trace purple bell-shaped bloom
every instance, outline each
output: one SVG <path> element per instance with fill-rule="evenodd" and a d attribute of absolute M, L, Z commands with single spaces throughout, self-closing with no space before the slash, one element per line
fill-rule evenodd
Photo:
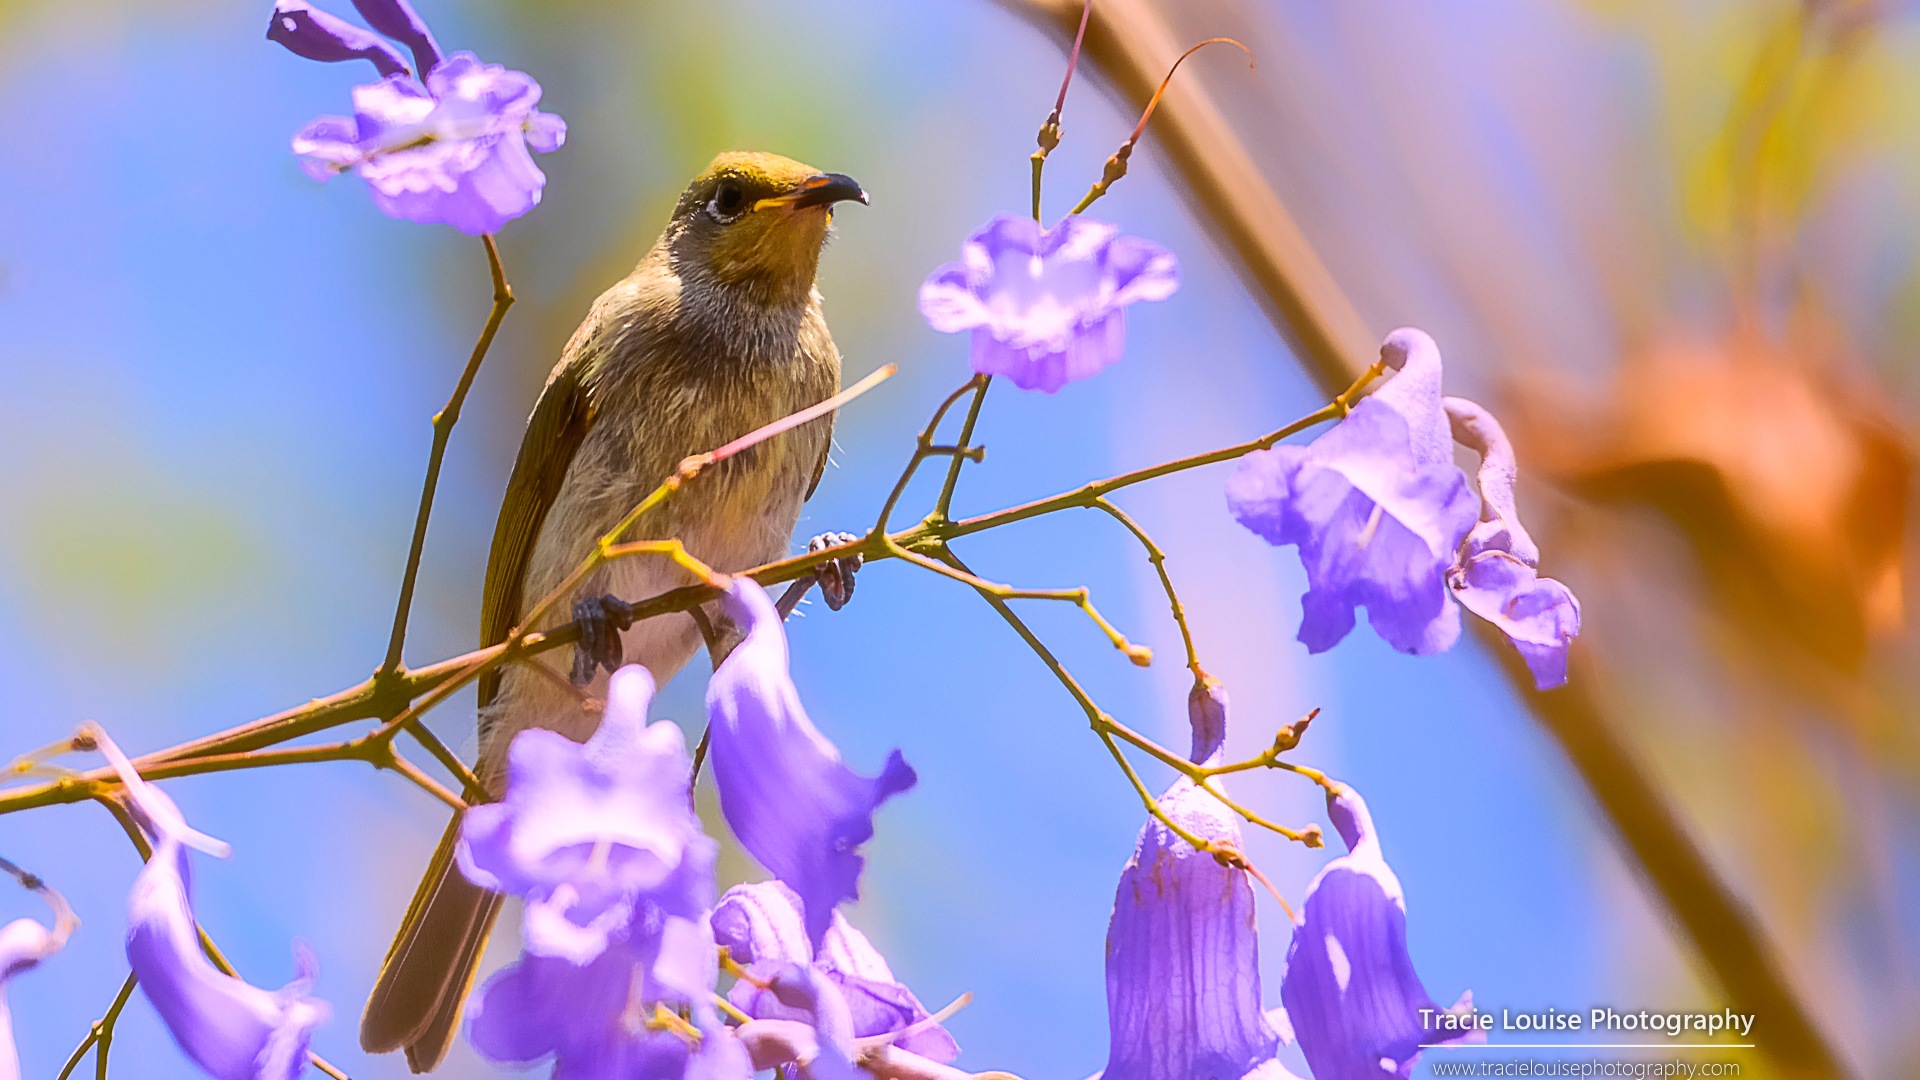
<path fill-rule="evenodd" d="M 854 1037 L 877 1036 L 912 1030 L 892 1045 L 936 1062 L 952 1062 L 960 1050 L 950 1035 L 936 1023 L 920 1026 L 930 1015 L 911 990 L 897 981 L 884 958 L 868 939 L 836 910 L 818 952 L 809 943 L 799 898 L 783 882 L 769 881 L 732 887 L 722 897 L 711 918 L 717 940 L 754 978 L 764 982 L 789 965 L 810 966 L 834 983 L 849 1009 Z M 743 978 L 730 990 L 729 999 L 741 1012 L 756 1019 L 805 1019 L 800 1011 L 782 1003 L 774 991 Z"/>
<path fill-rule="evenodd" d="M 304 1072 L 312 1029 L 331 1015 L 328 1005 L 306 995 L 316 972 L 311 952 L 295 948 L 296 981 L 276 992 L 260 989 L 216 969 L 202 949 L 190 901 L 188 847 L 224 858 L 231 852 L 229 846 L 192 829 L 169 797 L 140 777 L 126 757 L 104 733 L 96 730 L 93 737 L 124 785 L 132 814 L 152 844 L 152 854 L 131 888 L 128 904 L 127 956 L 140 988 L 186 1055 L 215 1080 L 288 1080 Z"/>
<path fill-rule="evenodd" d="M 494 891 L 525 896 L 529 902 L 523 930 L 529 952 L 586 963 L 604 949 L 611 934 L 625 930 L 640 897 L 667 919 L 699 920 L 711 906 L 712 870 L 717 846 L 702 830 L 692 811 L 689 790 L 691 766 L 682 732 L 672 722 L 646 723 L 655 683 L 645 667 L 630 664 L 611 677 L 601 724 L 585 745 L 549 730 L 530 729 L 516 735 L 508 750 L 506 795 L 501 801 L 473 807 L 466 813 L 456 854 L 462 872 L 474 883 Z"/>
<path fill-rule="evenodd" d="M 55 916 L 52 929 L 32 918 L 17 919 L 0 928 L 0 1080 L 21 1080 L 20 1065 L 13 1037 L 10 1010 L 7 998 L 7 984 L 16 976 L 34 967 L 63 948 L 79 921 L 60 894 L 4 860 L 0 860 L 0 868 L 18 877 L 21 882 L 41 895 Z"/>
<path fill-rule="evenodd" d="M 763 1019 L 741 1024 L 737 1035 L 748 1050 L 756 1071 L 783 1066 L 791 1068 L 798 1080 L 865 1080 L 869 1076 L 854 1065 L 857 1053 L 852 1014 L 834 979 L 811 965 L 787 964 L 772 972 L 766 992 L 797 1019 Z"/>
<path fill-rule="evenodd" d="M 1107 939 L 1106 977 L 1111 1051 L 1101 1080 L 1282 1080 L 1290 1075 L 1274 1058 L 1283 1039 L 1262 1007 L 1254 897 L 1247 873 L 1197 851 L 1155 818 L 1141 831 L 1134 855 L 1122 871 Z M 1242 833 L 1236 815 L 1184 777 L 1159 798 L 1159 806 L 1173 820 L 1200 838 L 1239 848 Z M 1218 684 L 1197 685 L 1189 699 L 1196 762 L 1216 762 L 1225 735 L 1226 696 Z"/>
<path fill-rule="evenodd" d="M 1452 444 L 1441 396 L 1441 357 L 1431 338 L 1417 329 L 1400 329 L 1387 336 L 1380 357 L 1395 372 L 1380 390 L 1359 402 L 1345 419 L 1308 446 L 1280 446 L 1247 456 L 1227 483 L 1228 505 L 1238 521 L 1274 545 L 1297 545 L 1309 582 L 1298 639 L 1314 653 L 1333 647 L 1354 628 L 1356 607 L 1365 607 L 1374 630 L 1398 651 L 1424 655 L 1447 650 L 1459 636 L 1459 612 L 1448 600 L 1446 573 L 1475 519 L 1474 498 L 1464 475 L 1452 462 Z"/>
<path fill-rule="evenodd" d="M 1480 520 L 1466 538 L 1447 580 L 1461 604 L 1505 633 L 1525 660 L 1539 689 L 1555 688 L 1567 681 L 1567 650 L 1580 629 L 1580 605 L 1571 590 L 1561 582 L 1537 575 L 1538 548 L 1519 520 L 1514 498 L 1517 464 L 1511 444 L 1495 418 L 1475 402 L 1449 396 L 1444 400 L 1455 440 L 1481 454 L 1477 478 L 1482 500 Z"/>
<path fill-rule="evenodd" d="M 554 1057 L 557 1077 L 567 1080 L 686 1075 L 707 1068 L 716 1076 L 745 1075 L 744 1054 L 723 1035 L 695 1037 L 677 1017 L 686 1010 L 700 1031 L 722 1031 L 709 999 L 718 976 L 716 947 L 709 923 L 717 845 L 700 830 L 690 797 L 691 764 L 681 731 L 671 723 L 645 723 L 655 684 L 645 668 L 632 664 L 613 674 L 600 727 L 584 745 L 540 728 L 520 732 L 509 747 L 505 798 L 467 811 L 456 856 L 463 873 L 477 885 L 527 897 L 523 958 L 488 981 L 474 1000 L 468 1038 L 482 1055 L 499 1062 L 527 1063 Z"/>
<path fill-rule="evenodd" d="M 355 6 L 374 28 L 409 47 L 416 65 L 410 72 L 398 51 L 368 32 L 311 7 L 305 0 L 279 0 L 266 36 L 301 56 L 322 61 L 370 60 L 383 78 L 353 89 L 354 117 L 320 116 L 294 137 L 293 148 L 308 173 L 321 181 L 351 169 L 369 184 L 377 207 L 391 216 L 421 223 L 446 223 L 472 235 L 492 233 L 538 204 L 546 180 L 529 151 L 550 152 L 563 143 L 567 127 L 558 117 L 537 110 L 542 87 L 527 74 L 480 62 L 470 51 L 444 57 L 424 23 L 404 0 L 355 0 Z"/>
<path fill-rule="evenodd" d="M 556 1062 L 552 1080 L 621 1080 L 710 1076 L 718 1080 L 748 1080 L 746 1055 L 720 1022 L 709 998 L 717 975 L 712 937 L 687 924 L 651 928 L 643 917 L 627 932 L 615 935 L 598 955 L 584 964 L 529 952 L 490 979 L 472 1000 L 468 1039 L 481 1056 L 499 1063 L 530 1064 L 551 1057 Z M 693 1032 L 677 1016 L 682 1010 L 691 1013 Z"/>
<path fill-rule="evenodd" d="M 882 801 L 913 786 L 917 778 L 898 750 L 891 753 L 877 778 L 855 774 L 809 719 L 790 676 L 788 648 L 781 618 L 762 586 L 745 577 L 734 579 L 724 600 L 727 613 L 744 632 L 744 638 L 712 676 L 707 693 L 711 763 L 723 813 L 740 843 L 770 872 L 794 891 L 802 908 L 808 941 L 819 950 L 839 903 L 856 898 L 864 860 L 857 849 L 873 835 L 872 815 Z"/>
<path fill-rule="evenodd" d="M 1023 389 L 1055 392 L 1068 383 L 1092 377 L 1119 359 L 1124 345 L 1125 307 L 1138 301 L 1166 299 L 1179 287 L 1175 256 L 1151 241 L 1121 235 L 1118 227 L 1073 214 L 1048 231 L 1029 217 L 999 215 L 966 240 L 960 261 L 942 266 L 920 287 L 919 307 L 931 326 L 941 332 L 972 331 L 971 362 L 976 373 L 1006 377 Z"/>
<path fill-rule="evenodd" d="M 1443 1011 L 1427 993 L 1414 970 L 1406 941 L 1406 911 L 1400 883 L 1384 860 L 1367 807 L 1358 794 L 1343 785 L 1327 795 L 1330 819 L 1350 851 L 1327 864 L 1309 885 L 1289 951 L 1281 992 L 1286 1012 L 1315 1080 L 1379 1080 L 1409 1077 L 1422 1045 L 1458 1041 L 1463 1037 L 1432 1020 Z M 1484 1039 L 1484 1032 L 1474 1029 L 1465 1039 Z M 1468 994 L 1454 1010 L 1471 1008 Z"/>

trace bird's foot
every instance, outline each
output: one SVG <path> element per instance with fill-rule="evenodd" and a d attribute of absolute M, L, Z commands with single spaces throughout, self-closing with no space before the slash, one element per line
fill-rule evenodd
<path fill-rule="evenodd" d="M 854 591 L 856 574 L 863 564 L 863 555 L 857 554 L 838 558 L 816 567 L 814 575 L 827 605 L 831 610 L 838 611 L 848 603 Z M 858 542 L 862 538 L 854 534 L 842 532 L 829 532 L 813 537 L 807 544 L 809 553 Z"/>
<path fill-rule="evenodd" d="M 617 670 L 624 657 L 620 633 L 632 626 L 634 606 L 611 595 L 603 595 L 577 601 L 572 610 L 580 633 L 575 652 L 571 678 L 574 686 L 585 686 L 593 680 L 598 668 L 603 667 L 610 673 Z"/>

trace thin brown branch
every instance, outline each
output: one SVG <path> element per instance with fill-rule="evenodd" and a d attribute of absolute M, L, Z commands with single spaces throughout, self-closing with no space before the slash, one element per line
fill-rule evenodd
<path fill-rule="evenodd" d="M 1093 507 L 1107 513 L 1131 532 L 1147 553 L 1148 560 L 1157 573 L 1170 606 L 1172 616 L 1181 634 L 1187 659 L 1187 666 L 1197 679 L 1205 680 L 1206 675 L 1200 663 L 1185 609 L 1166 567 L 1166 555 L 1150 535 L 1132 517 L 1106 498 L 1100 497 L 1093 501 Z"/>
<path fill-rule="evenodd" d="M 922 463 L 938 449 L 933 441 L 944 418 L 960 398 L 972 391 L 976 396 L 984 390 L 986 376 L 975 375 L 950 394 L 938 407 L 916 440 L 915 450 L 883 504 L 872 531 L 877 534 L 887 531 L 891 516 Z M 958 452 L 967 452 L 964 436 L 956 445 Z"/>
<path fill-rule="evenodd" d="M 569 624 L 451 658 L 380 681 L 374 679 L 298 707 L 133 759 L 143 774 L 168 763 L 243 754 L 363 719 L 384 719 L 381 737 L 388 737 L 499 664 L 524 660 L 578 640 L 578 628 Z M 744 575 L 766 586 L 793 581 L 834 560 L 858 554 L 870 562 L 896 557 L 896 549 L 918 551 L 957 537 L 975 534 L 1067 509 L 1096 507 L 1096 500 L 1126 487 L 1175 473 L 1227 461 L 1276 445 L 1284 438 L 1344 415 L 1379 370 L 1376 364 L 1327 406 L 1255 440 L 1123 473 L 1054 496 L 956 522 L 929 520 L 907 529 L 797 555 L 746 571 Z M 88 799 L 115 786 L 112 771 L 103 768 L 64 776 L 45 783 L 0 790 L 0 814 Z M 634 606 L 635 621 L 690 610 L 717 598 L 720 591 L 708 585 L 690 585 L 638 601 Z"/>
<path fill-rule="evenodd" d="M 1028 599 L 1056 601 L 1074 604 L 1096 624 L 1114 646 L 1138 666 L 1149 666 L 1151 662 L 1151 649 L 1133 643 L 1114 626 L 1092 603 L 1090 592 L 1086 587 L 1051 589 L 1023 589 L 983 579 L 973 573 L 893 544 L 891 550 L 894 556 L 933 572 L 968 585 L 983 594 L 999 600 Z"/>
<path fill-rule="evenodd" d="M 97 1077 L 105 1077 L 109 1049 L 117 1021 L 137 984 L 136 976 L 129 973 L 101 1019 L 92 1024 L 88 1034 L 70 1056 L 57 1076 L 55 1080 L 69 1080 L 88 1050 L 96 1047 Z"/>
<path fill-rule="evenodd" d="M 469 800 L 486 798 L 485 789 L 478 778 L 462 759 L 418 719 L 404 725 L 403 730 L 426 750 L 459 781 Z"/>
<path fill-rule="evenodd" d="M 385 659 L 379 669 L 379 677 L 389 677 L 400 672 L 405 638 L 426 536 L 447 446 L 469 391 L 514 298 L 506 277 L 493 236 L 482 236 L 493 286 L 491 310 L 465 367 L 445 407 L 432 418 L 433 437 Z"/>
<path fill-rule="evenodd" d="M 944 522 L 949 518 L 951 504 L 965 460 L 962 456 L 956 455 L 950 461 L 948 470 L 929 520 Z M 981 374 L 976 379 L 977 389 L 971 401 L 956 442 L 961 447 L 971 446 L 976 425 L 992 381 L 991 376 Z"/>
<path fill-rule="evenodd" d="M 1095 732 L 1127 778 L 1149 814 L 1196 850 L 1237 865 L 1244 865 L 1244 856 L 1237 851 L 1214 843 L 1191 832 L 1167 815 L 1126 756 L 1114 741 L 1111 720 L 1076 679 L 1002 597 L 990 590 L 976 587 L 979 593 L 1024 641 L 1086 713 Z M 967 576 L 977 578 L 958 555 L 942 545 L 937 551 L 939 559 Z"/>

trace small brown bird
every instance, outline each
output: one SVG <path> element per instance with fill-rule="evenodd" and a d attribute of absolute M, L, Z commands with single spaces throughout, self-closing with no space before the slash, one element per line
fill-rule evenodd
<path fill-rule="evenodd" d="M 658 241 L 630 275 L 601 295 L 567 344 L 532 412 L 498 517 L 483 594 L 481 644 L 500 643 L 536 602 L 588 556 L 595 543 L 687 458 L 835 394 L 842 366 L 813 283 L 835 203 L 868 198 L 854 180 L 764 152 L 720 154 L 686 189 Z M 640 557 L 609 564 L 584 582 L 547 625 L 581 619 L 584 633 L 571 680 L 546 653 L 547 671 L 519 664 L 492 672 L 479 683 L 479 777 L 498 797 L 512 735 L 531 727 L 549 728 L 584 742 L 599 722 L 584 699 L 604 696 L 604 674 L 624 661 L 644 664 L 662 685 L 700 649 L 703 639 L 695 619 L 667 615 L 626 628 L 625 606 L 694 580 L 666 559 Z M 385 961 L 363 1017 L 360 1042 L 370 1053 L 404 1049 L 414 1072 L 430 1071 L 445 1057 L 501 899 L 468 882 L 454 866 L 457 815 L 439 844 Z M 694 556 L 725 572 L 785 557 L 802 504 L 821 479 L 831 439 L 828 415 L 729 458 L 642 519 L 625 540 L 679 538 Z"/>

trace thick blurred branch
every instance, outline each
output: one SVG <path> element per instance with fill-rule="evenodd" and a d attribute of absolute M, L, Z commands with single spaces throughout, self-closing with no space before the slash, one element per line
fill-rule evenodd
<path fill-rule="evenodd" d="M 1796 1076 L 1844 1076 L 1838 1060 L 1796 995 L 1752 912 L 1714 870 L 1664 791 L 1652 781 L 1596 703 L 1593 689 L 1606 683 L 1606 672 L 1587 654 L 1569 686 L 1545 694 L 1531 690 L 1531 677 L 1503 641 L 1487 643 L 1504 660 L 1511 680 L 1541 723 L 1559 742 L 1678 926 L 1683 930 L 1735 1009 L 1756 1013 L 1765 1026 L 1759 1049 Z M 1188 82 L 1164 101 L 1156 130 L 1160 144 L 1207 233 L 1231 248 L 1251 289 L 1322 388 L 1330 392 L 1350 382 L 1372 355 L 1380 336 L 1369 330 L 1310 246 L 1205 88 Z M 1144 100 L 1182 44 L 1149 0 L 1100 0 L 1082 54 L 1127 102 Z M 1071 39 L 1080 15 L 1080 0 L 995 0 L 1064 44 Z"/>
<path fill-rule="evenodd" d="M 1756 1014 L 1757 1046 L 1799 1075 L 1829 1077 L 1844 1075 L 1830 1048 L 1801 1005 L 1753 914 L 1715 874 L 1708 856 L 1694 842 L 1676 810 L 1607 721 L 1593 688 L 1604 684 L 1605 673 L 1584 650 L 1573 650 L 1568 685 L 1545 693 L 1528 689 L 1533 678 L 1521 658 L 1489 624 L 1477 625 L 1482 645 L 1498 657 L 1540 722 L 1558 739 L 1594 796 L 1631 846 L 1645 874 L 1663 898 L 1682 897 L 1685 902 L 1668 902 L 1670 913 L 1706 958 L 1737 1011 Z"/>

